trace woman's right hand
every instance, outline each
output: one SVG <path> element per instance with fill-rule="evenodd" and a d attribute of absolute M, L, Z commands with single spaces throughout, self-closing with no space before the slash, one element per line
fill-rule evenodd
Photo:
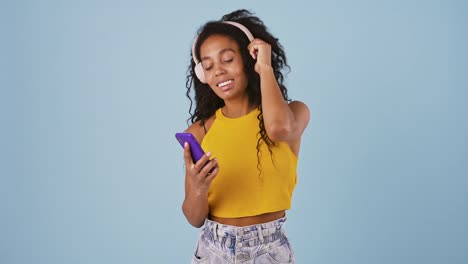
<path fill-rule="evenodd" d="M 190 150 L 190 146 L 187 142 L 184 145 L 184 156 L 186 172 L 186 183 L 190 191 L 194 191 L 197 193 L 207 193 L 208 189 L 211 184 L 212 180 L 215 178 L 219 171 L 219 167 L 216 159 L 209 160 L 212 153 L 208 152 L 199 160 L 194 164 L 192 158 Z"/>
<path fill-rule="evenodd" d="M 216 159 L 209 160 L 211 153 L 209 152 L 204 155 L 199 161 L 194 164 L 191 156 L 189 144 L 185 142 L 184 147 L 184 157 L 186 170 L 185 181 L 185 197 L 182 208 L 183 212 L 190 224 L 196 227 L 201 227 L 209 213 L 208 196 L 208 190 L 213 180 L 219 172 L 219 167 Z"/>

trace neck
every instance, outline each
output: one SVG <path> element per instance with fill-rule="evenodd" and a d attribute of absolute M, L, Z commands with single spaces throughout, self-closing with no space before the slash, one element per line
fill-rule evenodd
<path fill-rule="evenodd" d="M 225 106 L 221 109 L 223 113 L 224 116 L 231 118 L 235 118 L 243 116 L 251 112 L 255 107 L 255 106 L 249 104 L 248 100 L 244 100 L 240 101 L 225 101 Z"/>

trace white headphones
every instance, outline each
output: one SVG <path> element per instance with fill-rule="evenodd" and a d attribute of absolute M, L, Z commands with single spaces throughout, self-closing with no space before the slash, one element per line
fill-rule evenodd
<path fill-rule="evenodd" d="M 193 60 L 195 63 L 195 73 L 197 77 L 202 83 L 206 83 L 206 80 L 204 75 L 204 71 L 202 66 L 201 61 L 198 61 L 195 54 L 195 48 L 197 43 L 198 37 L 199 36 L 197 36 L 194 41 L 192 47 L 192 54 Z M 248 38 L 250 42 L 253 41 L 254 38 L 252 34 L 246 27 L 239 23 L 231 21 L 222 21 L 222 23 L 230 24 L 237 27 L 238 28 L 244 32 L 244 33 Z"/>

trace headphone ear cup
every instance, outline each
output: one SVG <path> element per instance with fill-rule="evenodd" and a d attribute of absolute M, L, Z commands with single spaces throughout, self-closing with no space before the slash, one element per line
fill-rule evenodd
<path fill-rule="evenodd" d="M 195 73 L 197 77 L 201 82 L 206 84 L 206 80 L 204 74 L 204 72 L 201 62 L 200 62 L 195 65 Z"/>

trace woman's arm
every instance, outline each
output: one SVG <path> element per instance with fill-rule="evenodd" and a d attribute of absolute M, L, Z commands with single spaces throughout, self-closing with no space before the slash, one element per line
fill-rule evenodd
<path fill-rule="evenodd" d="M 184 158 L 186 171 L 185 174 L 185 198 L 182 205 L 182 210 L 189 223 L 195 227 L 201 227 L 209 213 L 208 200 L 208 190 L 211 183 L 219 171 L 218 165 L 215 159 L 211 160 L 209 159 L 211 153 L 207 152 L 196 164 L 193 163 L 190 151 L 190 146 L 186 143 L 184 146 Z M 192 126 L 186 131 L 192 133 L 200 143 L 203 138 L 199 132 L 194 129 L 198 124 Z"/>
<path fill-rule="evenodd" d="M 271 46 L 267 43 L 260 39 L 256 39 L 250 43 L 249 48 L 250 54 L 257 59 L 255 70 L 259 74 L 262 98 L 262 105 L 263 117 L 266 131 L 270 139 L 274 141 L 279 141 L 294 142 L 299 140 L 310 119 L 310 113 L 308 108 L 304 103 L 297 101 L 292 102 L 289 104 L 284 99 L 275 77 L 273 69 L 271 65 Z"/>

